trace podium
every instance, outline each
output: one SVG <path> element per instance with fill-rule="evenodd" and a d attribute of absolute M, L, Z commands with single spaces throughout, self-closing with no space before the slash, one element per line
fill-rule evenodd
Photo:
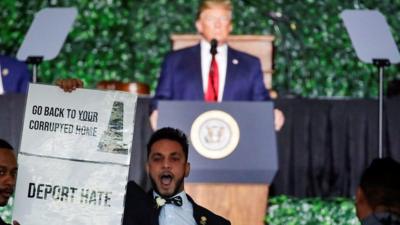
<path fill-rule="evenodd" d="M 268 185 L 272 180 L 278 168 L 277 153 L 273 114 L 273 102 L 234 102 L 208 103 L 200 101 L 159 101 L 158 106 L 159 112 L 158 127 L 170 126 L 183 130 L 190 138 L 189 160 L 191 167 L 191 171 L 185 183 L 185 191 L 194 198 L 197 203 L 230 220 L 233 225 L 262 225 L 267 207 Z"/>

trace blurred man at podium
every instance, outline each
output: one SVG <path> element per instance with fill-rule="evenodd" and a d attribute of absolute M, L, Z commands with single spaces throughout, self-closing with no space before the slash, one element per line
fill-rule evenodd
<path fill-rule="evenodd" d="M 230 0 L 203 0 L 199 6 L 195 25 L 198 32 L 202 37 L 200 43 L 194 46 L 171 52 L 164 59 L 158 84 L 152 105 L 153 112 L 151 116 L 151 122 L 154 129 L 158 117 L 157 104 L 157 100 L 202 100 L 211 102 L 230 101 L 265 101 L 270 99 L 268 92 L 264 85 L 260 60 L 252 55 L 233 49 L 227 45 L 227 39 L 233 28 L 232 23 L 232 5 Z M 275 122 L 276 130 L 280 129 L 285 121 L 281 111 L 275 109 Z"/>
<path fill-rule="evenodd" d="M 195 25 L 197 30 L 202 37 L 200 43 L 194 46 L 169 53 L 165 58 L 162 65 L 160 77 L 152 103 L 151 125 L 155 130 L 158 117 L 157 100 L 187 100 L 217 102 L 224 101 L 262 101 L 271 100 L 268 92 L 264 85 L 261 64 L 259 59 L 246 53 L 233 49 L 227 45 L 227 40 L 229 35 L 233 28 L 232 21 L 232 5 L 230 0 L 202 0 L 199 6 Z M 82 87 L 82 82 L 76 79 L 67 79 L 56 82 L 66 91 L 71 91 L 78 87 Z M 275 129 L 280 130 L 284 123 L 284 114 L 276 108 L 274 112 L 275 118 Z"/>

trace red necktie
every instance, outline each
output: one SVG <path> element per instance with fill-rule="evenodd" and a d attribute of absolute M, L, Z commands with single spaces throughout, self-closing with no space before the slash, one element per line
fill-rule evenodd
<path fill-rule="evenodd" d="M 205 94 L 205 101 L 210 102 L 215 102 L 218 100 L 218 96 L 219 78 L 218 65 L 214 55 L 213 54 L 212 59 L 209 74 L 208 81 L 207 90 Z"/>

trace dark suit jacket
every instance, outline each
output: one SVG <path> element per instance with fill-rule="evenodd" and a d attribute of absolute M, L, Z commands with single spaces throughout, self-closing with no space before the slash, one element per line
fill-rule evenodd
<path fill-rule="evenodd" d="M 129 181 L 127 188 L 127 192 L 125 202 L 125 207 L 124 214 L 123 225 L 158 225 L 159 223 L 158 218 L 159 212 L 153 199 L 153 192 L 151 191 L 147 194 L 133 181 Z M 196 204 L 190 196 L 188 196 L 189 201 L 193 204 L 193 216 L 198 225 L 230 225 L 229 221 L 215 214 L 203 207 Z M 206 218 L 206 224 L 201 224 L 202 217 Z"/>
<path fill-rule="evenodd" d="M 375 212 L 377 213 L 372 213 L 362 220 L 360 221 L 361 223 L 361 225 L 400 225 L 400 215 L 392 213 L 386 212 Z"/>
<path fill-rule="evenodd" d="M 201 63 L 201 55 L 200 44 L 194 46 L 171 52 L 166 57 L 163 63 L 161 72 L 152 107 L 156 109 L 156 100 L 204 100 L 204 96 L 202 80 Z M 223 101 L 263 101 L 269 99 L 269 95 L 263 83 L 263 76 L 259 59 L 255 57 L 228 47 L 227 64 L 227 72 L 223 97 Z"/>
<path fill-rule="evenodd" d="M 203 224 L 201 224 L 202 217 L 206 218 L 206 224 L 204 224 L 205 225 L 229 225 L 231 224 L 230 221 L 229 221 L 222 217 L 217 215 L 205 208 L 195 203 L 193 199 L 188 195 L 187 196 L 188 198 L 191 203 L 192 203 L 193 207 L 193 211 L 194 215 L 193 216 L 197 224 L 198 225 L 203 225 Z"/>
<path fill-rule="evenodd" d="M 5 223 L 0 217 L 0 225 L 10 225 L 6 223 Z"/>
<path fill-rule="evenodd" d="M 149 225 L 153 224 L 154 217 L 152 214 L 155 208 L 154 206 L 153 199 L 145 193 L 146 192 L 133 181 L 129 181 L 127 185 L 127 190 L 125 198 L 125 204 L 123 221 L 123 225 Z"/>
<path fill-rule="evenodd" d="M 5 93 L 26 93 L 27 91 L 28 85 L 31 79 L 31 75 L 26 64 L 15 59 L 5 56 L 0 55 L 1 75 L 0 79 L 2 79 L 3 86 Z"/>

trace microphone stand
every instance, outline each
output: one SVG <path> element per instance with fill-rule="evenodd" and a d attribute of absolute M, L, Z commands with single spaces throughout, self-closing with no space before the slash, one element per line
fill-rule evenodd
<path fill-rule="evenodd" d="M 43 56 L 29 56 L 26 61 L 27 63 L 32 65 L 33 67 L 33 74 L 32 81 L 33 83 L 37 83 L 38 73 L 39 69 L 39 65 L 43 62 Z"/>
<path fill-rule="evenodd" d="M 373 64 L 377 67 L 379 75 L 379 104 L 378 133 L 378 157 L 381 158 L 383 157 L 383 86 L 384 68 L 390 66 L 390 61 L 387 59 L 373 59 Z"/>

